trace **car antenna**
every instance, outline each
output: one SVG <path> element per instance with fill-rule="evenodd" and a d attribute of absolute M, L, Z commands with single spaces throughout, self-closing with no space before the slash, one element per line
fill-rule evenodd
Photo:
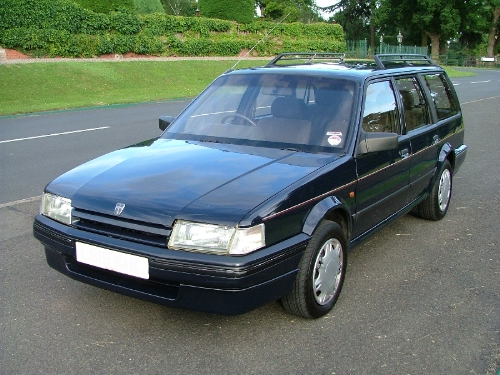
<path fill-rule="evenodd" d="M 279 25 L 283 22 L 284 22 L 287 17 L 292 13 L 290 12 L 280 20 L 270 31 L 255 44 L 252 48 L 235 63 L 228 71 L 228 72 L 233 70 L 236 66 L 256 48 L 258 44 L 268 37 L 273 30 Z"/>

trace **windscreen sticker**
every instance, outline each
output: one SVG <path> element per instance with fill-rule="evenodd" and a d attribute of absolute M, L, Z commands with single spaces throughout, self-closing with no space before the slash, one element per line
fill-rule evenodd
<path fill-rule="evenodd" d="M 337 146 L 342 142 L 342 138 L 340 136 L 336 135 L 330 135 L 328 139 L 328 143 L 332 146 Z"/>
<path fill-rule="evenodd" d="M 328 137 L 328 143 L 332 146 L 338 146 L 342 141 L 342 133 L 340 132 L 327 132 L 326 134 Z"/>

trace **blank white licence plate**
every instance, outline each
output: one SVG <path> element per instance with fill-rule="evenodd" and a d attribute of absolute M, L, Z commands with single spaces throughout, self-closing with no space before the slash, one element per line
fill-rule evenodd
<path fill-rule="evenodd" d="M 147 258 L 115 251 L 83 243 L 76 242 L 76 257 L 77 261 L 83 263 L 97 267 L 136 277 L 144 279 L 149 279 L 149 266 Z"/>

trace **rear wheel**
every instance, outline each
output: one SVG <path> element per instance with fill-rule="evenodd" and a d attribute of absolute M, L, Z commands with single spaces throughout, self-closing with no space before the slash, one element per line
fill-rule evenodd
<path fill-rule="evenodd" d="M 452 169 L 450 163 L 446 160 L 443 164 L 429 196 L 417 206 L 418 214 L 422 218 L 436 221 L 442 219 L 446 214 L 448 210 L 452 192 Z"/>
<path fill-rule="evenodd" d="M 336 302 L 341 291 L 346 271 L 347 257 L 347 240 L 340 226 L 334 222 L 326 221 L 318 226 L 311 239 L 306 249 L 299 265 L 299 270 L 291 293 L 280 300 L 283 306 L 289 313 L 307 318 L 318 318 L 328 313 L 333 307 Z"/>

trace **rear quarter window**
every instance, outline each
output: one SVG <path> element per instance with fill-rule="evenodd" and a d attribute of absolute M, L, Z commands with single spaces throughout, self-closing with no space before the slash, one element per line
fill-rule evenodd
<path fill-rule="evenodd" d="M 427 75 L 423 75 L 436 109 L 438 120 L 442 120 L 452 116 L 459 112 L 459 107 L 458 102 L 453 92 L 453 89 L 448 81 L 443 74 L 431 74 Z"/>

